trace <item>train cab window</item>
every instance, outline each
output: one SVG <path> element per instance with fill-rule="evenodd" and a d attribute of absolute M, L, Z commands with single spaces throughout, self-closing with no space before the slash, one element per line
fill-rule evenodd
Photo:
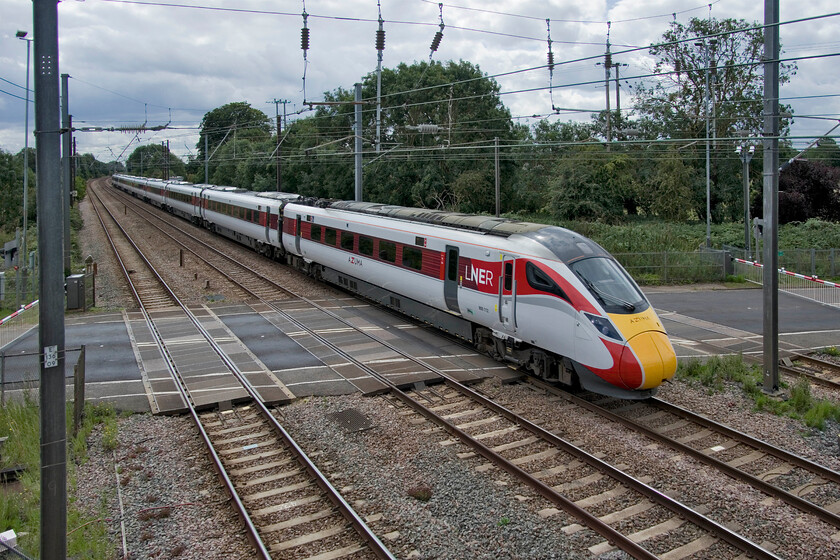
<path fill-rule="evenodd" d="M 396 263 L 396 244 L 388 241 L 380 240 L 379 243 L 379 258 L 392 263 Z"/>
<path fill-rule="evenodd" d="M 559 296 L 567 301 L 571 301 L 562 289 L 547 273 L 531 262 L 526 263 L 526 278 L 529 285 L 533 289 Z"/>
<path fill-rule="evenodd" d="M 373 256 L 374 252 L 374 246 L 373 239 L 365 236 L 359 236 L 358 250 L 360 254 L 368 256 Z"/>
<path fill-rule="evenodd" d="M 340 244 L 341 248 L 347 251 L 353 251 L 354 247 L 354 234 L 346 231 L 342 231 L 340 238 Z"/>
<path fill-rule="evenodd" d="M 402 265 L 404 266 L 418 271 L 422 269 L 422 260 L 423 254 L 421 250 L 417 248 L 409 246 L 404 246 L 402 253 Z"/>
<path fill-rule="evenodd" d="M 586 286 L 608 313 L 637 313 L 645 310 L 650 305 L 620 265 L 612 259 L 601 257 L 593 257 L 575 261 L 570 267 Z"/>
<path fill-rule="evenodd" d="M 311 224 L 310 239 L 317 242 L 321 242 L 322 238 L 322 230 L 321 226 L 316 224 Z"/>
<path fill-rule="evenodd" d="M 337 237 L 337 231 L 332 228 L 325 228 L 324 243 L 330 246 L 335 246 Z"/>

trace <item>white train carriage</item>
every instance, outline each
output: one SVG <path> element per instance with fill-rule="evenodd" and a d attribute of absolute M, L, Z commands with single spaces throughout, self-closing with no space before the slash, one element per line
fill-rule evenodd
<path fill-rule="evenodd" d="M 166 204 L 165 194 L 166 186 L 166 182 L 160 179 L 122 175 L 114 175 L 111 182 L 117 187 L 144 201 L 154 205 L 160 208 L 164 208 Z"/>
<path fill-rule="evenodd" d="M 198 224 L 200 219 L 201 200 L 200 196 L 202 185 L 197 185 L 186 182 L 176 181 L 167 183 L 165 195 L 167 208 L 171 213 Z"/>
<path fill-rule="evenodd" d="M 365 203 L 322 201 L 321 205 L 288 204 L 284 210 L 283 243 L 298 265 L 321 277 L 461 336 L 500 358 L 525 366 L 542 377 L 572 384 L 576 379 L 583 387 L 601 393 L 633 398 L 649 397 L 663 380 L 672 377 L 677 362 L 662 325 L 635 283 L 603 248 L 586 238 L 563 228 L 487 217 Z"/>
<path fill-rule="evenodd" d="M 202 185 L 199 195 L 199 219 L 201 224 L 211 230 L 245 245 L 262 254 L 275 258 L 283 255 L 283 249 L 279 239 L 279 231 L 283 206 L 289 201 L 298 199 L 300 195 L 276 192 L 256 193 L 238 188 L 208 185 Z"/>

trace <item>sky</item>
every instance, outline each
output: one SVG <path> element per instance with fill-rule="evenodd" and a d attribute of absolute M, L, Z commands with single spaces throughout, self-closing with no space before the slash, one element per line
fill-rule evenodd
<path fill-rule="evenodd" d="M 103 161 L 124 160 L 139 145 L 169 140 L 171 150 L 182 157 L 195 154 L 199 123 L 206 112 L 230 102 L 245 101 L 272 117 L 285 106 L 271 101 L 286 100 L 287 121 L 310 114 L 303 102 L 323 100 L 323 92 L 348 89 L 377 67 L 376 34 L 380 9 L 386 36 L 382 65 L 387 68 L 429 60 L 431 42 L 443 18 L 443 36 L 433 61 L 468 60 L 500 83 L 502 100 L 518 123 L 532 125 L 548 114 L 551 119 L 589 121 L 593 112 L 605 109 L 604 68 L 595 64 L 604 53 L 608 31 L 614 62 L 622 62 L 621 108 L 631 108 L 633 77 L 648 74 L 654 62 L 646 50 L 632 50 L 658 42 L 674 18 L 686 24 L 691 17 L 733 18 L 764 22 L 764 3 L 756 0 L 592 0 L 459 0 L 441 3 L 425 0 L 354 0 L 66 0 L 59 3 L 59 72 L 69 74 L 70 111 L 75 127 L 108 127 L 171 124 L 168 130 L 141 133 L 77 132 L 77 150 Z M 791 133 L 798 148 L 829 132 L 840 120 L 840 81 L 837 66 L 840 49 L 840 15 L 798 23 L 786 22 L 840 11 L 835 0 L 783 1 L 780 10 L 780 36 L 785 56 L 800 58 L 796 75 L 781 87 L 781 102 L 791 104 L 795 116 Z M 0 149 L 15 153 L 24 146 L 26 43 L 14 37 L 18 29 L 32 33 L 32 0 L 2 0 L 0 7 Z M 548 69 L 527 70 L 546 65 L 548 31 L 548 18 L 555 66 L 550 95 Z M 304 8 L 311 37 L 305 63 L 300 43 Z M 34 146 L 34 108 L 30 103 L 29 146 Z M 552 115 L 552 105 L 575 111 Z"/>

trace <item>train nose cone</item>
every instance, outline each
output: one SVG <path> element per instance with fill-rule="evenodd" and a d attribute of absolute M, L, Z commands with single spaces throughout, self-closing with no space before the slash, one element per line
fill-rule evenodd
<path fill-rule="evenodd" d="M 675 352 L 668 338 L 664 333 L 656 331 L 646 331 L 632 337 L 622 351 L 621 362 L 619 372 L 622 380 L 628 388 L 639 389 L 650 389 L 659 386 L 664 380 L 672 378 L 676 370 L 677 362 Z"/>

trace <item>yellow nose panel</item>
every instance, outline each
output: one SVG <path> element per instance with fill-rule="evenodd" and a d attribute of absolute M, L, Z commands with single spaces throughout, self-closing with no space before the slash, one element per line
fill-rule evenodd
<path fill-rule="evenodd" d="M 649 331 L 637 335 L 629 340 L 629 345 L 639 360 L 644 372 L 644 379 L 642 385 L 637 389 L 645 389 L 657 387 L 666 379 L 672 378 L 676 370 L 676 356 L 668 337 L 664 333 L 656 331 Z"/>

